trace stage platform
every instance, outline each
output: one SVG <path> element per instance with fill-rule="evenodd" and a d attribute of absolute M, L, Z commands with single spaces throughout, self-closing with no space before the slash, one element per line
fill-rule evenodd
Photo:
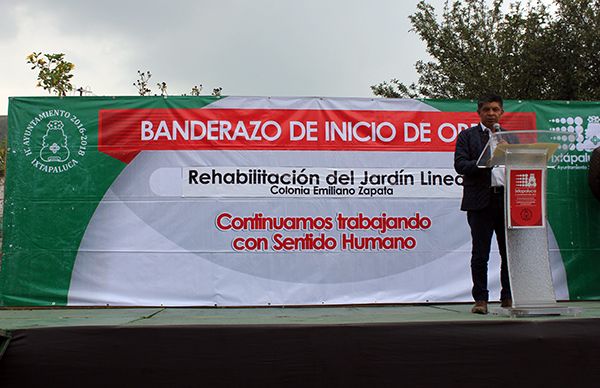
<path fill-rule="evenodd" d="M 0 387 L 95 387 L 118 386 L 137 387 L 253 387 L 258 386 L 339 387 L 362 386 L 371 387 L 468 386 L 529 386 L 533 387 L 597 386 L 600 379 L 600 302 L 567 302 L 562 304 L 583 309 L 579 316 L 512 318 L 499 315 L 475 315 L 470 313 L 471 304 L 450 304 L 318 307 L 214 308 L 92 308 L 0 309 L 0 350 L 6 346 L 0 362 Z"/>

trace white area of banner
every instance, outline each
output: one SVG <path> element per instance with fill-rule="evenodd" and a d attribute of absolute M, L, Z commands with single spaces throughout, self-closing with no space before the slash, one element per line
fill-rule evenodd
<path fill-rule="evenodd" d="M 149 184 L 150 176 L 159 166 L 170 168 L 225 158 L 243 165 L 293 155 L 293 159 L 307 157 L 302 153 L 229 152 L 147 152 L 139 155 L 121 175 L 96 211 L 82 242 L 74 270 L 69 296 L 69 305 L 109 304 L 114 305 L 230 305 L 267 305 L 420 302 L 470 301 L 470 237 L 464 213 L 458 210 L 459 198 L 369 199 L 349 201 L 345 199 L 257 199 L 253 200 L 167 197 L 155 195 Z M 419 244 L 413 251 L 367 251 L 359 252 L 338 250 L 322 252 L 233 252 L 231 242 L 237 236 L 261 236 L 265 231 L 255 231 L 247 233 L 218 231 L 215 226 L 215 216 L 223 211 L 249 216 L 256 212 L 271 215 L 333 216 L 337 213 L 378 215 L 384 212 L 393 215 L 411 215 L 418 210 L 434 219 L 431 230 L 414 232 Z M 558 252 L 555 248 L 551 256 L 559 300 L 568 298 L 564 273 Z M 382 161 L 382 154 L 349 154 L 336 156 L 339 162 L 360 164 L 368 160 L 375 164 Z M 491 297 L 499 295 L 498 254 L 495 247 L 489 264 Z M 393 155 L 405 163 L 425 160 L 425 155 L 401 154 Z M 330 153 L 311 152 L 313 164 L 331 159 Z M 433 154 L 426 158 L 431 165 L 449 159 L 449 155 Z M 296 231 L 288 235 L 297 236 L 307 231 Z M 371 236 L 378 233 L 363 232 Z"/>
<path fill-rule="evenodd" d="M 321 197 L 182 197 L 182 170 L 191 167 L 287 168 L 392 170 L 396 168 L 446 170 L 452 165 L 452 153 L 424 152 L 226 151 L 157 151 L 140 153 L 124 170 L 100 203 L 90 222 L 80 246 L 73 273 L 68 300 L 69 305 L 118 305 L 219 306 L 327 304 L 426 302 L 454 302 L 471 300 L 470 252 L 471 244 L 465 213 L 459 210 L 460 195 L 432 198 L 427 191 L 412 197 L 325 198 Z M 382 233 L 372 228 L 352 230 L 334 223 L 330 229 L 318 230 L 305 227 L 278 230 L 255 227 L 236 229 L 219 229 L 215 222 L 220 214 L 250 218 L 259 213 L 267 217 L 290 219 L 363 215 L 374 218 L 385 214 L 394 217 L 411 217 L 418 213 L 432 220 L 430 227 L 423 229 L 399 228 Z M 296 109 L 327 104 L 347 109 L 354 104 L 369 106 L 368 101 L 305 99 L 226 99 L 219 104 L 276 105 Z M 415 238 L 416 247 L 402 249 L 349 249 L 341 244 L 343 235 L 350 233 L 359 238 Z M 277 232 L 294 241 L 306 241 L 308 234 L 325 234 L 339 243 L 334 249 L 318 250 L 292 248 L 276 252 L 274 236 Z M 565 273 L 556 242 L 551 234 L 551 263 L 558 299 L 568 299 Z M 489 266 L 490 299 L 499 298 L 499 255 L 494 241 Z M 235 251 L 235 241 L 261 239 L 268 241 L 265 249 L 253 250 L 251 246 L 243 245 L 241 251 Z M 388 105 L 403 109 L 421 102 L 395 100 Z"/>

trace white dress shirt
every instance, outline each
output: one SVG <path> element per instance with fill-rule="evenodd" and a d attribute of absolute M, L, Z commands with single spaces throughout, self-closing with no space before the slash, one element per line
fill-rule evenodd
<path fill-rule="evenodd" d="M 504 186 L 505 180 L 505 169 L 504 165 L 499 167 L 493 167 L 491 177 L 491 186 L 496 186 L 500 187 Z M 496 137 L 492 136 L 493 132 L 490 128 L 488 128 L 482 123 L 480 123 L 482 130 L 488 132 L 490 141 L 490 151 L 492 155 L 497 145 L 496 141 Z"/>

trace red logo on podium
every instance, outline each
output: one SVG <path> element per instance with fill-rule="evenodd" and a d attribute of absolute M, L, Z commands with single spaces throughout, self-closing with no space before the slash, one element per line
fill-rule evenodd
<path fill-rule="evenodd" d="M 545 218 L 543 202 L 543 188 L 544 186 L 542 169 L 509 169 L 509 184 L 510 182 L 508 203 L 509 211 L 509 228 L 543 227 Z"/>

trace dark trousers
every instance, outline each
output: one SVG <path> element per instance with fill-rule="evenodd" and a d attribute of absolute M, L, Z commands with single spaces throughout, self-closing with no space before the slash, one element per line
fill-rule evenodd
<path fill-rule="evenodd" d="M 501 269 L 500 273 L 501 285 L 501 299 L 510 299 L 511 295 L 506 254 L 506 243 L 504 225 L 504 203 L 503 192 L 492 193 L 489 205 L 485 209 L 474 211 L 467 211 L 467 218 L 471 230 L 472 244 L 471 271 L 473 284 L 472 293 L 474 300 L 479 301 L 489 301 L 489 294 L 487 286 L 488 280 L 488 265 L 492 236 L 495 232 L 501 258 Z"/>

